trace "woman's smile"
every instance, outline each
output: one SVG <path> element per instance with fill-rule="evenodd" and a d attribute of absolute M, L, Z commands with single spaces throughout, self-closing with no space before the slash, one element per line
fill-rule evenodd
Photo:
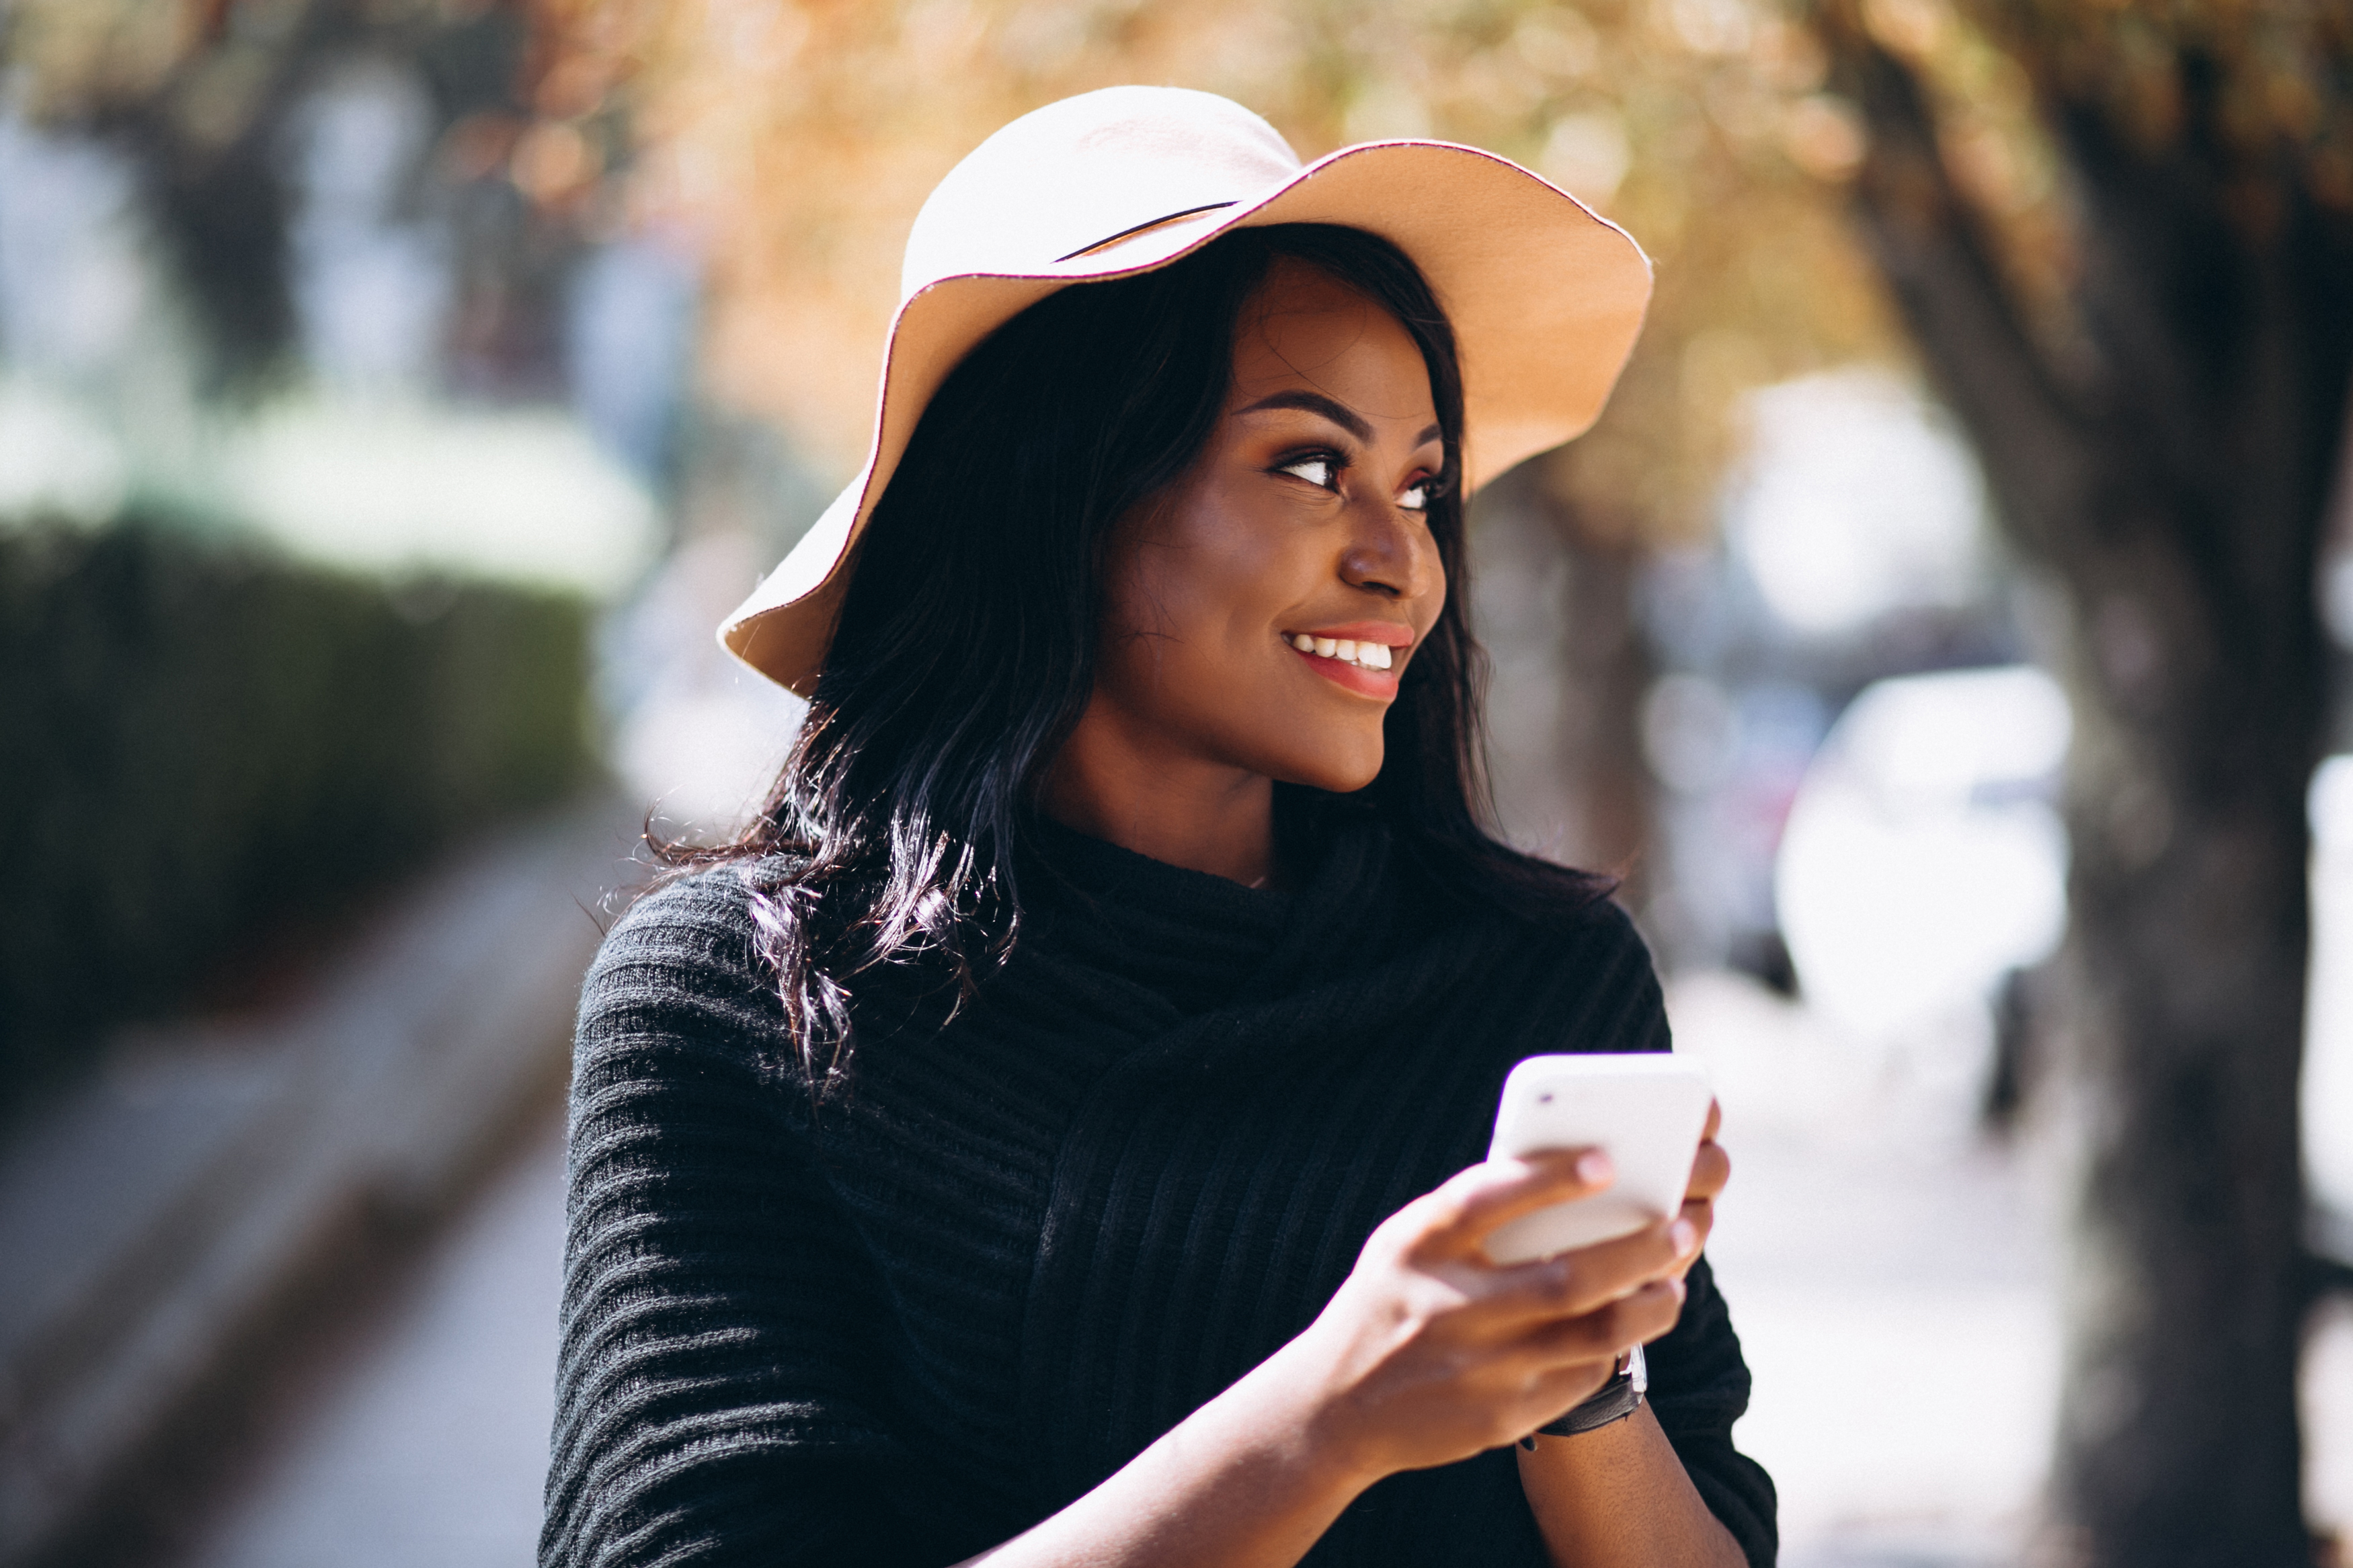
<path fill-rule="evenodd" d="M 1396 698 L 1402 667 L 1416 636 L 1412 627 L 1390 622 L 1358 621 L 1306 631 L 1282 633 L 1282 640 L 1312 670 L 1345 690 L 1387 702 Z"/>

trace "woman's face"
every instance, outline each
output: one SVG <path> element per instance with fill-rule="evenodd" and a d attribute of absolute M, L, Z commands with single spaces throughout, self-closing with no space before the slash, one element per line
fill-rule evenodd
<path fill-rule="evenodd" d="M 1385 310 L 1324 272 L 1284 258 L 1240 314 L 1226 412 L 1196 462 L 1161 495 L 1117 525 L 1111 546 L 1096 693 L 1083 724 L 1113 728 L 1146 752 L 1345 793 L 1370 784 L 1383 762 L 1383 721 L 1405 666 L 1438 619 L 1447 585 L 1424 510 L 1444 461 L 1425 363 L 1411 337 Z"/>

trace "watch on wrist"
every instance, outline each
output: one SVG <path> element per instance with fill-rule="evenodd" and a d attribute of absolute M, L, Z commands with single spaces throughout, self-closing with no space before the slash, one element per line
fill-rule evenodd
<path fill-rule="evenodd" d="M 1539 1427 L 1520 1440 L 1522 1447 L 1534 1450 L 1537 1436 L 1566 1436 L 1590 1431 L 1630 1417 L 1642 1404 L 1647 1388 L 1647 1368 L 1641 1346 L 1635 1346 L 1625 1354 L 1613 1376 L 1590 1396 L 1561 1416 Z"/>

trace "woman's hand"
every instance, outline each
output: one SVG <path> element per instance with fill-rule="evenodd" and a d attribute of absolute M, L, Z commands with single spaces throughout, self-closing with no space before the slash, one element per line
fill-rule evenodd
<path fill-rule="evenodd" d="M 1704 1193 L 1698 1170 L 1693 1186 L 1700 1223 L 1686 1216 L 1543 1261 L 1498 1268 L 1485 1257 L 1483 1238 L 1510 1218 L 1601 1190 L 1612 1175 L 1599 1151 L 1565 1151 L 1474 1165 L 1392 1215 L 1370 1237 L 1350 1276 L 1314 1323 L 1280 1354 L 1308 1380 L 1315 1443 L 1370 1480 L 1394 1472 L 1444 1464 L 1508 1444 L 1572 1407 L 1600 1387 L 1623 1352 L 1672 1329 L 1684 1298 L 1681 1275 L 1697 1255 L 1720 1173 Z"/>
<path fill-rule="evenodd" d="M 1683 1273 L 1696 1257 L 1728 1172 L 1712 1112 L 1682 1217 L 1542 1262 L 1497 1268 L 1483 1251 L 1485 1236 L 1515 1216 L 1601 1190 L 1612 1177 L 1599 1151 L 1553 1152 L 1475 1165 L 1393 1215 L 1370 1237 L 1349 1278 L 1310 1327 L 1078 1501 L 964 1566 L 1219 1563 L 1229 1568 L 1290 1568 L 1364 1489 L 1390 1473 L 1447 1463 L 1510 1443 L 1574 1406 L 1606 1382 L 1623 1350 L 1667 1332 L 1681 1311 Z M 1704 1504 L 1647 1412 L 1630 1421 L 1521 1456 L 1523 1479 L 1554 1561 L 1609 1564 L 1737 1564 L 1738 1549 Z M 1613 1433 L 1639 1450 L 1577 1466 L 1567 1458 Z"/>

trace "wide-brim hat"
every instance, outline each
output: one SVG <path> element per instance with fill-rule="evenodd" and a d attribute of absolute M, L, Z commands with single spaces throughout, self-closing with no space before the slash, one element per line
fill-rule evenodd
<path fill-rule="evenodd" d="M 1306 166 L 1264 119 L 1216 94 L 1174 88 L 1117 87 L 1056 101 L 1011 121 L 965 158 L 928 197 L 909 235 L 898 308 L 886 342 L 871 443 L 863 469 L 719 630 L 723 646 L 754 668 L 806 697 L 813 688 L 839 613 L 850 549 L 890 479 L 927 404 L 956 364 L 997 327 L 1058 289 L 1164 268 L 1236 227 L 1299 222 L 1346 226 L 1387 237 L 1416 262 L 1451 320 L 1464 387 L 1463 482 L 1467 489 L 1587 430 L 1598 416 L 1632 347 L 1651 290 L 1649 259 L 1624 232 L 1533 172 L 1478 148 L 1417 139 L 1346 146 Z"/>

